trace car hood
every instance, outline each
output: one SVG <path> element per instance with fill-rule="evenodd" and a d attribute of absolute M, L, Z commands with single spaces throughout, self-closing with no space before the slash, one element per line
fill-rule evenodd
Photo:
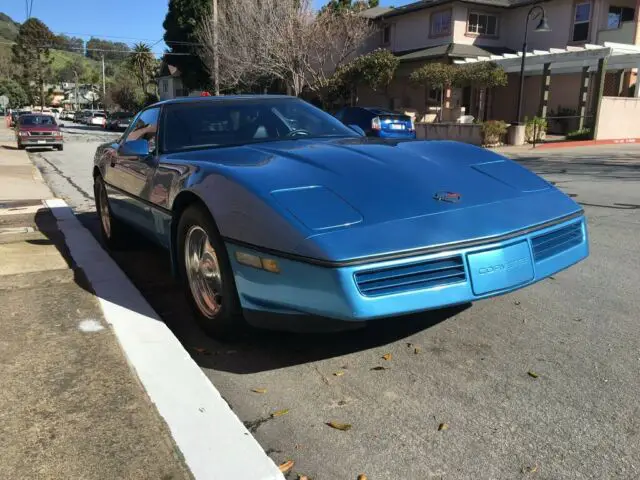
<path fill-rule="evenodd" d="M 398 141 L 358 138 L 329 141 L 298 140 L 195 152 L 180 156 L 189 161 L 215 163 L 247 188 L 289 215 L 306 229 L 307 238 L 312 238 L 321 251 L 310 252 L 306 246 L 299 253 L 321 256 L 338 251 L 343 259 L 446 243 L 504 234 L 580 211 L 580 207 L 546 181 L 514 162 L 489 150 L 455 142 L 433 141 Z M 354 242 L 355 231 L 362 237 Z"/>

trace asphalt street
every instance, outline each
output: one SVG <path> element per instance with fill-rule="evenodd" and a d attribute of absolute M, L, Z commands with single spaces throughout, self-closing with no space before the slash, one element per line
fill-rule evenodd
<path fill-rule="evenodd" d="M 255 333 L 234 344 L 221 344 L 205 337 L 193 323 L 179 287 L 170 279 L 168 255 L 142 241 L 131 251 L 113 256 L 183 343 L 208 376 L 276 463 L 294 459 L 291 480 L 302 473 L 315 480 L 355 479 L 362 472 L 370 479 L 535 479 L 640 478 L 640 349 L 640 146 L 564 150 L 525 150 L 512 156 L 557 185 L 585 207 L 588 219 L 592 255 L 587 261 L 527 289 L 460 309 L 376 321 L 367 329 L 345 333 L 321 334 Z M 55 194 L 73 206 L 82 222 L 97 235 L 98 221 L 93 210 L 91 168 L 96 145 L 116 135 L 69 127 L 64 152 L 41 151 L 30 154 Z M 352 425 L 348 431 L 335 430 L 326 424 L 333 421 Z"/>

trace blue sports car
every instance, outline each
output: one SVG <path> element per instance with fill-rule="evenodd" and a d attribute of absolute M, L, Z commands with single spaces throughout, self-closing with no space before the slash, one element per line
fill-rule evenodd
<path fill-rule="evenodd" d="M 101 145 L 96 152 L 93 171 L 96 203 L 104 241 L 109 248 L 126 248 L 132 231 L 144 234 L 169 250 L 175 274 L 183 280 L 198 320 L 209 334 L 225 337 L 246 321 L 258 326 L 274 316 L 300 322 L 328 318 L 352 322 L 462 304 L 520 289 L 577 263 L 588 255 L 586 222 L 581 207 L 549 183 L 514 162 L 488 150 L 453 142 L 365 138 L 328 114 L 296 98 L 281 96 L 226 96 L 176 99 L 155 104 L 139 112 L 118 142 Z"/>

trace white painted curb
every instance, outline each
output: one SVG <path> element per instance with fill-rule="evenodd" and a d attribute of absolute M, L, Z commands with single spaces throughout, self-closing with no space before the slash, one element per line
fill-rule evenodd
<path fill-rule="evenodd" d="M 77 219 L 72 210 L 62 199 L 44 201 L 57 220 L 73 260 L 84 272 L 98 298 L 106 320 L 112 327 L 128 360 L 142 383 L 149 397 L 167 424 L 173 437 L 194 477 L 198 480 L 284 480 L 284 476 L 245 427 L 181 344 L 93 236 Z"/>

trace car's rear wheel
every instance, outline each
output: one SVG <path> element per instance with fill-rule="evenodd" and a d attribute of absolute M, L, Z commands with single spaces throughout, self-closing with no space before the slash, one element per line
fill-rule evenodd
<path fill-rule="evenodd" d="M 194 205 L 187 208 L 181 216 L 178 224 L 176 252 L 181 277 L 197 321 L 207 334 L 217 338 L 228 339 L 238 334 L 246 325 L 241 315 L 240 306 L 235 281 L 228 254 L 210 214 L 203 206 Z"/>
<path fill-rule="evenodd" d="M 94 180 L 94 194 L 96 209 L 100 222 L 101 237 L 104 245 L 111 250 L 120 250 L 125 249 L 131 245 L 131 240 L 132 230 L 125 225 L 119 220 L 113 216 L 109 202 L 106 187 L 101 176 L 99 174 Z"/>
<path fill-rule="evenodd" d="M 56 149 L 59 151 L 63 151 L 63 145 L 58 145 L 57 144 Z"/>

